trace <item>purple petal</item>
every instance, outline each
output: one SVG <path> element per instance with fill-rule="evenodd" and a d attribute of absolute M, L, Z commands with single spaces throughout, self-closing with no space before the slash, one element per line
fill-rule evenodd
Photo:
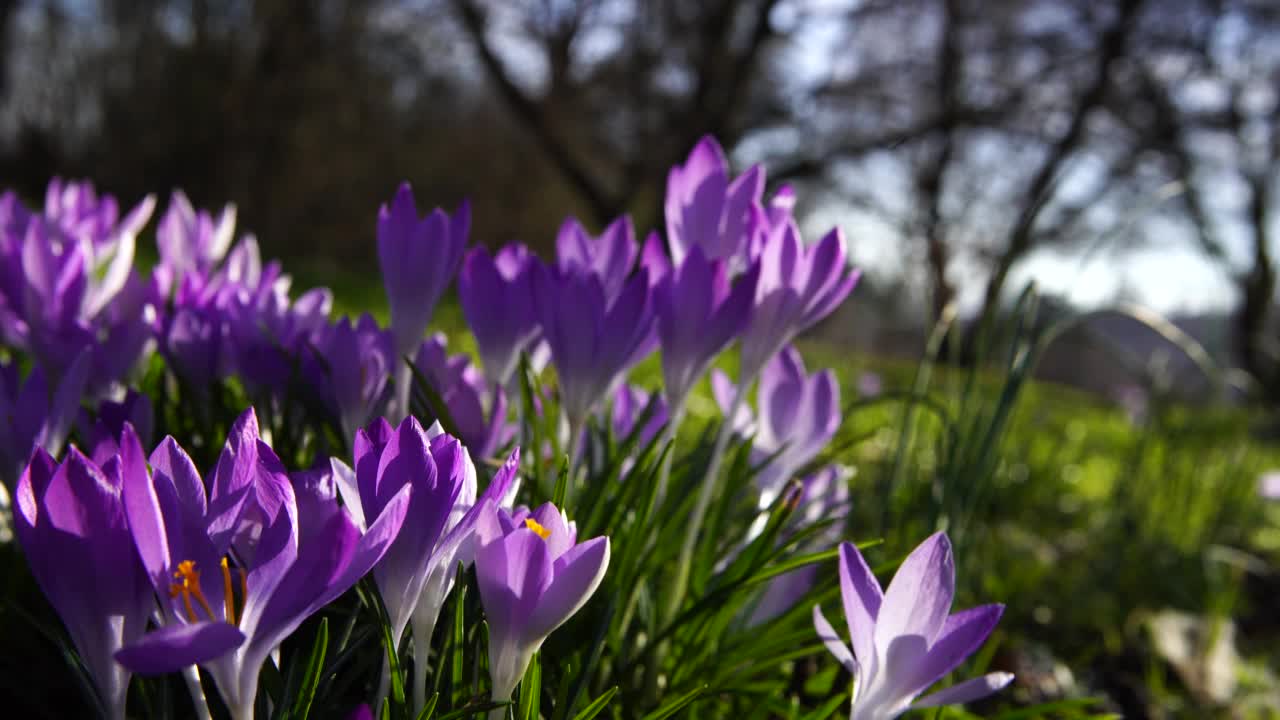
<path fill-rule="evenodd" d="M 1002 605 L 992 604 L 977 607 L 951 615 L 947 620 L 941 633 L 929 649 L 924 661 L 919 664 L 910 679 L 904 680 L 902 686 L 914 694 L 921 692 L 953 670 L 965 659 L 980 647 L 998 623 L 1004 609 Z"/>
<path fill-rule="evenodd" d="M 490 625 L 491 636 L 497 638 L 511 638 L 521 634 L 521 629 L 535 610 L 539 598 L 552 581 L 552 561 L 545 542 L 533 531 L 523 528 L 518 528 L 510 534 L 481 546 L 476 553 L 476 572 L 485 613 Z"/>
<path fill-rule="evenodd" d="M 908 556 L 896 573 L 884 595 L 883 610 L 876 618 L 874 639 L 877 649 L 885 654 L 896 637 L 920 636 L 928 646 L 932 644 L 945 625 L 954 595 L 954 564 L 949 539 L 940 531 L 929 537 Z"/>
<path fill-rule="evenodd" d="M 874 672 L 875 656 L 875 645 L 873 638 L 877 628 L 877 621 L 884 600 L 879 583 L 856 546 L 851 543 L 845 542 L 840 544 L 839 551 L 840 556 L 839 569 L 841 593 L 853 651 L 860 666 L 870 672 Z"/>
<path fill-rule="evenodd" d="M 910 708 L 915 709 L 965 703 L 985 697 L 1002 689 L 1010 684 L 1016 678 L 1013 674 L 1005 672 L 993 672 L 977 678 L 962 682 L 945 689 L 929 695 L 911 704 Z"/>
<path fill-rule="evenodd" d="M 525 632 L 525 637 L 536 638 L 546 637 L 580 609 L 593 594 L 602 580 L 610 560 L 610 545 L 607 537 L 597 537 L 573 547 L 558 558 L 554 565 L 554 577 L 535 608 Z"/>
<path fill-rule="evenodd" d="M 246 637 L 236 626 L 223 622 L 199 622 L 191 624 L 171 624 L 143 636 L 137 643 L 121 649 L 115 655 L 116 660 L 131 671 L 146 675 L 155 675 L 175 672 L 189 666 L 208 662 L 220 658 L 241 645 Z"/>
<path fill-rule="evenodd" d="M 814 604 L 812 616 L 815 628 L 819 638 L 836 659 L 850 672 L 856 675 L 858 665 L 849 649 L 839 637 L 822 612 L 819 605 Z"/>

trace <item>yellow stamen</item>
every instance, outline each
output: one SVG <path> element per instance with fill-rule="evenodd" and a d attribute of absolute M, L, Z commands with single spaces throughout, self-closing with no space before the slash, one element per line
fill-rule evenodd
<path fill-rule="evenodd" d="M 550 535 L 550 530 L 541 525 L 532 518 L 527 518 L 525 522 L 526 527 L 534 532 L 544 540 Z"/>
<path fill-rule="evenodd" d="M 211 621 L 214 617 L 214 613 L 203 595 L 199 582 L 200 574 L 196 569 L 194 561 L 188 560 L 180 562 L 173 576 L 181 582 L 170 585 L 171 598 L 181 594 L 187 611 L 189 620 L 193 622 L 198 621 L 191 600 L 194 596 Z"/>
<path fill-rule="evenodd" d="M 232 586 L 231 573 L 227 560 L 224 556 L 220 562 L 224 583 L 224 605 L 227 622 L 233 625 L 237 624 L 235 612 L 234 598 Z"/>

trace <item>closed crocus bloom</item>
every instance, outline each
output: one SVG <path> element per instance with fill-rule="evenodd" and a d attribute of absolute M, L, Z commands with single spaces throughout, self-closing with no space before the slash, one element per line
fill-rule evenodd
<path fill-rule="evenodd" d="M 276 396 L 288 385 L 305 344 L 325 325 L 333 303 L 332 292 L 326 288 L 314 288 L 291 300 L 289 294 L 289 277 L 278 275 L 278 265 L 273 263 L 265 273 L 276 278 L 254 290 L 242 289 L 227 301 L 223 316 L 227 325 L 227 345 L 235 372 L 255 396 Z"/>
<path fill-rule="evenodd" d="M 592 237 L 575 218 L 568 218 L 562 225 L 557 235 L 556 250 L 557 265 L 562 269 L 595 274 L 600 280 L 607 300 L 611 302 L 620 292 L 634 265 L 639 252 L 632 223 L 629 217 L 624 216 L 615 220 L 597 237 Z"/>
<path fill-rule="evenodd" d="M 530 513 L 526 509 L 512 513 L 487 505 L 477 523 L 476 573 L 489 630 L 489 663 L 493 700 L 507 701 L 531 660 L 547 636 L 579 610 L 594 593 L 607 569 L 610 553 L 608 537 L 599 537 L 580 543 L 576 542 L 576 529 L 553 504 L 547 503 Z M 502 709 L 490 716 L 501 717 Z"/>
<path fill-rule="evenodd" d="M 647 272 L 643 269 L 630 276 L 616 300 L 607 301 L 602 283 L 594 274 L 550 268 L 535 262 L 533 292 L 535 306 L 557 373 L 561 401 L 573 433 L 580 429 L 594 406 L 611 392 L 626 371 L 646 354 L 651 346 L 652 313 Z"/>
<path fill-rule="evenodd" d="M 123 720 L 130 673 L 113 659 L 117 650 L 141 637 L 154 604 L 151 586 L 135 552 L 127 523 L 122 494 L 126 485 L 146 482 L 143 452 L 131 428 L 126 426 L 121 439 L 122 451 L 99 466 L 73 447 L 60 465 L 45 450 L 37 448 L 19 482 L 15 499 L 15 531 L 36 580 L 63 622 L 97 692 L 106 717 Z"/>
<path fill-rule="evenodd" d="M 779 350 L 803 331 L 824 318 L 840 304 L 856 284 L 860 273 L 847 267 L 844 238 L 839 229 L 833 229 L 814 246 L 805 248 L 794 221 L 787 220 L 784 231 L 770 236 L 765 243 L 759 259 L 761 267 L 751 322 L 742 335 L 742 358 L 739 380 L 746 385 Z"/>
<path fill-rule="evenodd" d="M 669 420 L 669 408 L 661 395 L 649 393 L 632 385 L 623 383 L 618 388 L 613 397 L 611 412 L 611 419 L 614 436 L 622 440 L 636 430 L 636 424 L 652 402 L 655 406 L 645 425 L 640 429 L 638 440 L 641 447 L 648 443 L 662 428 Z"/>
<path fill-rule="evenodd" d="M 466 480 L 466 451 L 457 439 L 443 434 L 431 440 L 415 418 L 407 417 L 393 430 L 381 419 L 376 422 L 373 434 L 358 429 L 353 445 L 354 472 L 337 468 L 338 487 L 345 505 L 358 527 L 363 526 L 365 517 L 377 518 L 386 504 L 404 487 L 412 487 L 412 493 L 405 524 L 386 554 L 374 570 L 374 577 L 389 615 L 394 638 L 398 641 L 408 624 L 425 580 L 432 552 L 440 538 Z M 347 484 L 352 477 L 355 486 Z"/>
<path fill-rule="evenodd" d="M 12 494 L 24 464 L 36 447 L 53 455 L 60 452 L 80 408 L 80 401 L 85 389 L 90 365 L 90 350 L 84 350 L 75 359 L 59 383 L 51 388 L 44 370 L 36 366 L 23 381 L 16 363 L 0 362 L 0 470 L 2 483 Z"/>
<path fill-rule="evenodd" d="M 325 326 L 312 337 L 312 352 L 304 354 L 305 372 L 312 387 L 316 389 L 329 411 L 339 421 L 344 437 L 353 437 L 358 429 L 382 411 L 390 396 L 390 378 L 396 364 L 391 334 L 380 328 L 372 317 L 366 313 L 355 323 L 345 317 L 333 324 Z"/>
<path fill-rule="evenodd" d="M 459 268 L 470 227 L 470 207 L 465 201 L 451 216 L 437 207 L 425 218 L 419 218 L 411 186 L 403 182 L 389 206 L 385 205 L 380 209 L 377 226 L 378 257 L 390 308 L 391 330 L 395 336 L 398 354 L 407 354 L 417 345 L 426 329 L 435 306 L 453 279 Z"/>
<path fill-rule="evenodd" d="M 475 248 L 467 253 L 458 278 L 458 294 L 465 318 L 475 338 L 483 366 L 484 375 L 490 384 L 504 387 L 516 371 L 521 353 L 529 350 L 539 335 L 539 326 L 532 307 L 532 278 L 529 270 L 532 257 L 525 245 L 513 244 L 503 248 L 493 257 L 483 248 Z"/>
<path fill-rule="evenodd" d="M 236 217 L 235 205 L 226 205 L 216 218 L 206 211 L 195 209 L 185 194 L 179 189 L 172 194 L 168 209 L 158 223 L 156 231 L 156 241 L 162 265 L 168 270 L 167 277 L 177 281 L 188 272 L 207 274 L 220 262 L 230 249 L 234 236 Z"/>
<path fill-rule="evenodd" d="M 756 475 L 755 481 L 760 492 L 760 507 L 769 507 L 794 474 L 817 456 L 835 434 L 841 420 L 840 389 L 833 372 L 829 370 L 807 375 L 799 350 L 789 345 L 767 365 L 761 375 L 757 398 L 758 414 L 754 419 L 744 408 L 739 408 L 734 428 L 745 434 L 754 432 L 752 452 L 753 462 L 768 462 Z M 723 411 L 727 412 L 732 402 L 732 389 L 726 376 L 717 372 L 712 382 L 714 394 Z"/>
<path fill-rule="evenodd" d="M 147 482 L 125 484 L 124 499 L 132 539 L 161 606 L 161 627 L 116 653 L 116 660 L 134 672 L 154 674 L 173 672 L 197 663 L 208 669 L 234 719 L 252 718 L 260 668 L 269 654 L 308 617 L 343 593 L 380 560 L 400 530 L 413 489 L 401 487 L 362 531 L 338 502 L 331 482 L 292 482 L 274 452 L 258 438 L 256 418 L 251 408 L 234 425 L 207 488 L 191 460 L 172 438 L 166 438 L 150 457 L 151 476 Z"/>
<path fill-rule="evenodd" d="M 708 261 L 700 247 L 694 246 L 682 262 L 662 278 L 653 290 L 653 300 L 662 355 L 664 390 L 669 405 L 679 413 L 690 390 L 699 380 L 712 360 L 746 327 L 752 309 L 759 269 L 755 266 L 731 286 L 725 261 Z"/>
<path fill-rule="evenodd" d="M 422 343 L 413 359 L 413 366 L 439 397 L 455 425 L 460 438 L 471 454 L 481 458 L 488 458 L 510 441 L 515 431 L 514 425 L 508 422 L 506 393 L 501 386 L 488 386 L 480 372 L 472 365 L 468 355 L 461 353 L 451 356 L 447 354 L 446 336 L 437 333 Z M 431 408 L 433 412 L 439 413 L 439 409 Z"/>
<path fill-rule="evenodd" d="M 813 616 L 817 633 L 830 652 L 854 675 L 851 720 L 890 720 L 912 709 L 963 703 L 982 698 L 1008 685 L 1014 679 L 1010 673 L 995 672 L 960 683 L 917 700 L 917 696 L 955 668 L 984 642 L 1004 612 L 1001 604 L 984 605 L 950 615 L 955 583 L 951 544 L 943 532 L 930 536 L 905 559 L 885 592 L 856 547 L 848 542 L 840 544 L 839 572 L 843 604 L 852 643 L 852 654 L 815 604 Z"/>
<path fill-rule="evenodd" d="M 765 181 L 763 169 L 755 165 L 737 178 L 730 181 L 728 162 L 722 149 L 714 137 L 706 136 L 692 150 L 685 164 L 673 166 L 668 176 L 664 210 L 672 258 L 676 265 L 680 265 L 693 247 L 700 247 L 709 259 L 727 261 L 731 274 L 745 271 L 752 261 L 750 234 L 757 228 L 751 221 L 754 211 L 758 211 Z"/>

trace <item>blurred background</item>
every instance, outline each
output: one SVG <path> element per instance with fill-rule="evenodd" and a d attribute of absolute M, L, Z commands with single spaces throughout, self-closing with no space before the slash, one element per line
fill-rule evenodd
<path fill-rule="evenodd" d="M 766 162 L 771 184 L 797 184 L 807 231 L 841 225 L 867 278 L 848 308 L 825 329 L 834 339 L 885 354 L 918 354 L 926 329 L 953 300 L 967 319 L 995 312 L 1031 279 L 1054 298 L 1054 313 L 1133 301 L 1163 313 L 1225 365 L 1245 369 L 1260 393 L 1280 397 L 1273 315 L 1280 145 L 1280 5 L 1264 0 L 370 0 L 0 0 L 0 182 L 38 200 L 50 175 L 87 177 L 128 201 L 181 186 L 199 206 L 238 205 L 241 225 L 303 276 L 340 287 L 336 274 L 372 275 L 375 210 L 405 178 L 425 203 L 452 206 L 468 196 L 476 208 L 475 240 L 492 245 L 518 239 L 545 250 L 566 213 L 597 227 L 625 211 L 643 231 L 659 222 L 665 174 L 704 132 L 720 138 L 736 168 Z M 1101 344 L 1143 359 L 1163 345 L 1161 336 L 1121 317 L 1088 322 L 1039 370 L 1042 375 L 1117 397 L 1134 378 Z M 1191 394 L 1204 385 L 1190 377 L 1182 389 Z"/>

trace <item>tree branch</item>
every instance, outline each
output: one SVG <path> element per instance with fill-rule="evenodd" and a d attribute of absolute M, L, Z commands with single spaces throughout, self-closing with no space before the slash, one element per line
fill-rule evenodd
<path fill-rule="evenodd" d="M 620 210 L 620 202 L 602 189 L 602 184 L 575 160 L 569 146 L 558 137 L 542 108 L 525 94 L 511 79 L 501 61 L 485 39 L 486 22 L 483 11 L 470 0 L 454 0 L 454 6 L 478 53 L 487 75 L 518 121 L 528 128 L 555 166 L 587 203 L 596 222 L 603 225 L 616 216 Z"/>

